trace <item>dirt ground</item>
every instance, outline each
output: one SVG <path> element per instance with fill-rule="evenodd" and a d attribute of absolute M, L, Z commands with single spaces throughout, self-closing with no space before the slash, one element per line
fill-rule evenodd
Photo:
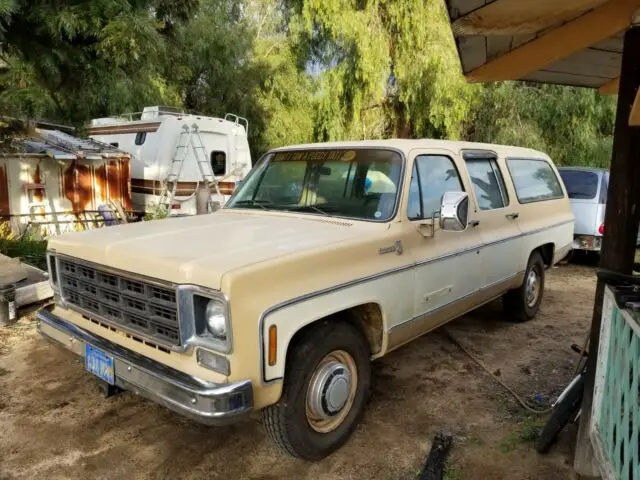
<path fill-rule="evenodd" d="M 345 447 L 323 461 L 311 464 L 281 455 L 264 433 L 258 419 L 225 428 L 210 428 L 188 421 L 152 403 L 127 393 L 108 399 L 102 397 L 94 380 L 85 372 L 80 358 L 39 338 L 28 316 L 13 328 L 0 328 L 0 479 L 72 479 L 101 478 L 153 479 L 174 478 L 199 479 L 414 479 L 419 474 L 435 434 L 443 430 L 454 434 L 455 442 L 447 463 L 446 479 L 572 479 L 571 448 L 576 427 L 567 429 L 549 455 L 539 456 L 533 449 L 533 440 L 545 417 L 526 413 L 500 386 L 446 337 L 441 330 L 426 335 L 375 363 L 373 395 L 362 423 Z M 543 403 L 558 393 L 572 374 L 577 355 L 570 348 L 571 343 L 582 344 L 590 321 L 595 284 L 594 268 L 582 265 L 566 265 L 549 271 L 542 310 L 536 319 L 526 324 L 511 324 L 503 320 L 498 301 L 450 324 L 445 328 L 523 397 L 537 396 Z"/>

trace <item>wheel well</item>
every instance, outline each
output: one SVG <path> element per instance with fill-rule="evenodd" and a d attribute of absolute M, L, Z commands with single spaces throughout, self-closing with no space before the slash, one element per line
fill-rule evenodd
<path fill-rule="evenodd" d="M 295 333 L 291 339 L 287 350 L 291 350 L 295 345 L 304 335 L 309 330 L 324 322 L 330 322 L 347 321 L 357 326 L 367 340 L 372 354 L 378 353 L 382 349 L 383 335 L 383 320 L 381 308 L 377 303 L 367 303 L 340 311 L 306 325 Z"/>
<path fill-rule="evenodd" d="M 553 243 L 547 243 L 536 248 L 534 251 L 539 251 L 541 255 L 546 266 L 552 266 L 553 261 L 555 246 Z"/>

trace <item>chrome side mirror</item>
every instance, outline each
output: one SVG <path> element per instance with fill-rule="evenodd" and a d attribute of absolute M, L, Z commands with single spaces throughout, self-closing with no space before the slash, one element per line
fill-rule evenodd
<path fill-rule="evenodd" d="M 440 214 L 440 228 L 444 231 L 455 231 L 457 232 L 466 230 L 468 225 L 468 220 L 469 198 L 468 194 L 464 192 L 447 192 L 442 196 Z"/>

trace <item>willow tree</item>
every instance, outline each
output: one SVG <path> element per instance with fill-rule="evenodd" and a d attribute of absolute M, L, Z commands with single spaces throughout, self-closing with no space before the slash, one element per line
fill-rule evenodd
<path fill-rule="evenodd" d="M 615 98 L 600 96 L 596 90 L 515 82 L 505 82 L 488 86 L 481 91 L 479 103 L 475 110 L 473 123 L 468 133 L 469 140 L 519 145 L 546 151 L 558 163 L 564 165 L 583 165 L 607 167 L 610 161 L 615 113 Z"/>
<path fill-rule="evenodd" d="M 461 75 L 442 2 L 437 0 L 290 0 L 290 31 L 300 62 L 317 77 L 320 85 L 316 124 L 316 136 L 320 139 L 399 136 L 404 137 L 423 136 L 457 138 L 462 137 L 473 102 L 475 88 L 466 84 Z"/>
<path fill-rule="evenodd" d="M 316 98 L 315 94 L 316 86 L 313 79 L 298 63 L 290 38 L 285 5 L 281 1 L 271 0 L 248 0 L 246 4 L 246 15 L 251 27 L 253 46 L 251 61 L 258 83 L 254 92 L 255 101 L 253 107 L 258 110 L 260 134 L 255 146 L 256 151 L 264 151 L 269 148 L 291 144 L 307 143 L 314 140 L 314 111 Z"/>
<path fill-rule="evenodd" d="M 61 0 L 54 2 L 43 0 L 0 0 L 0 109 L 2 113 L 29 116 L 47 115 L 58 119 L 81 123 L 94 116 L 140 107 L 150 100 L 174 102 L 176 98 L 162 72 L 167 38 L 171 37 L 176 26 L 188 20 L 198 8 L 199 0 Z"/>

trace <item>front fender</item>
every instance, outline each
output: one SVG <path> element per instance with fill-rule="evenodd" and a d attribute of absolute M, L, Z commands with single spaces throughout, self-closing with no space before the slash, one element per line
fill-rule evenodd
<path fill-rule="evenodd" d="M 382 346 L 377 356 L 381 356 L 387 349 L 387 333 L 389 326 L 408 315 L 405 310 L 411 307 L 411 302 L 400 293 L 404 290 L 398 285 L 398 279 L 394 274 L 331 291 L 326 293 L 319 292 L 294 299 L 271 307 L 264 312 L 260 321 L 262 374 L 265 382 L 275 381 L 283 378 L 288 350 L 291 340 L 298 331 L 311 324 L 327 317 L 364 304 L 373 303 L 379 305 L 382 315 Z M 277 347 L 276 362 L 273 366 L 268 364 L 269 339 L 268 330 L 273 325 L 277 326 Z"/>

